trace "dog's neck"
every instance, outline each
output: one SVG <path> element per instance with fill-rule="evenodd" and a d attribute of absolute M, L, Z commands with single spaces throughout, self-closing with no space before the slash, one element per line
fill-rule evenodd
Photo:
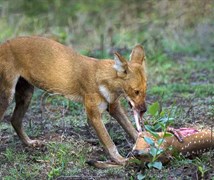
<path fill-rule="evenodd" d="M 100 93 L 105 99 L 108 103 L 112 103 L 121 96 L 125 95 L 124 94 L 124 80 L 117 76 L 117 72 L 116 71 L 113 67 L 114 63 L 114 61 L 110 60 L 108 61 L 108 66 L 101 68 L 98 69 L 102 69 L 97 71 L 96 76 L 96 81 L 99 86 L 98 88 Z M 112 73 L 109 73 L 110 72 Z"/>

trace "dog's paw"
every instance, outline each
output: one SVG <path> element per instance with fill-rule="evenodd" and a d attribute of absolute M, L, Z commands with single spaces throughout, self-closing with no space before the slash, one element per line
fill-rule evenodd
<path fill-rule="evenodd" d="M 127 158 L 120 157 L 116 159 L 112 158 L 114 162 L 115 162 L 119 165 L 123 165 L 122 166 L 126 165 L 126 164 L 128 160 Z"/>
<path fill-rule="evenodd" d="M 126 165 L 126 164 L 128 160 L 128 159 L 121 156 L 118 152 L 114 152 L 114 153 L 111 157 L 112 161 L 119 165 L 123 165 L 122 166 Z"/>
<path fill-rule="evenodd" d="M 27 142 L 27 146 L 31 147 L 35 147 L 33 148 L 37 147 L 41 147 L 45 145 L 44 142 L 37 140 L 30 140 Z"/>

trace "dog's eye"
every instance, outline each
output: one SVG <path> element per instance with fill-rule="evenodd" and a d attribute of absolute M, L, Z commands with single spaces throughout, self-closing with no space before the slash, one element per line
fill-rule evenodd
<path fill-rule="evenodd" d="M 135 90 L 135 94 L 138 95 L 139 95 L 140 92 L 137 90 Z"/>

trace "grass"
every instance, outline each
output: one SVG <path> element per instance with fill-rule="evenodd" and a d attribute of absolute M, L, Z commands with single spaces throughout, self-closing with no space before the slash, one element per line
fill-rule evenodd
<path fill-rule="evenodd" d="M 173 83 L 175 84 L 164 85 L 159 87 L 159 86 L 152 87 L 150 91 L 149 90 L 149 94 L 154 95 L 158 95 L 163 94 L 162 98 L 170 100 L 173 95 L 174 94 L 178 94 L 179 96 L 186 97 L 191 97 L 194 93 L 194 96 L 204 98 L 202 97 L 213 96 L 214 94 L 214 88 L 212 84 L 191 85 L 186 84 Z"/>

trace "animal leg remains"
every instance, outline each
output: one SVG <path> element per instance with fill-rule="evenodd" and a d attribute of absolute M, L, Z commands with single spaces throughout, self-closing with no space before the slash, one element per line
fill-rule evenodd
<path fill-rule="evenodd" d="M 169 137 L 164 138 L 164 143 L 159 147 L 164 150 L 164 153 L 159 156 L 159 160 L 165 163 L 169 162 L 171 158 L 172 157 L 179 153 L 185 156 L 185 157 L 197 155 L 202 154 L 202 153 L 214 148 L 214 133 L 212 130 L 206 129 L 200 131 L 192 128 L 179 128 L 181 129 L 176 129 L 182 136 L 183 137 L 183 141 L 181 143 L 175 135 L 173 135 Z M 159 140 L 154 138 L 150 133 L 146 132 L 142 132 L 137 141 L 133 149 L 133 151 L 137 158 L 138 158 L 143 162 L 147 161 L 150 162 L 152 157 L 148 158 L 149 156 L 150 145 L 144 140 L 144 137 L 150 137 L 155 143 Z M 159 134 L 160 138 L 162 138 L 164 134 L 165 133 L 161 132 L 157 134 Z M 168 149 L 171 145 L 172 149 Z M 144 152 L 143 154 L 140 152 Z"/>

